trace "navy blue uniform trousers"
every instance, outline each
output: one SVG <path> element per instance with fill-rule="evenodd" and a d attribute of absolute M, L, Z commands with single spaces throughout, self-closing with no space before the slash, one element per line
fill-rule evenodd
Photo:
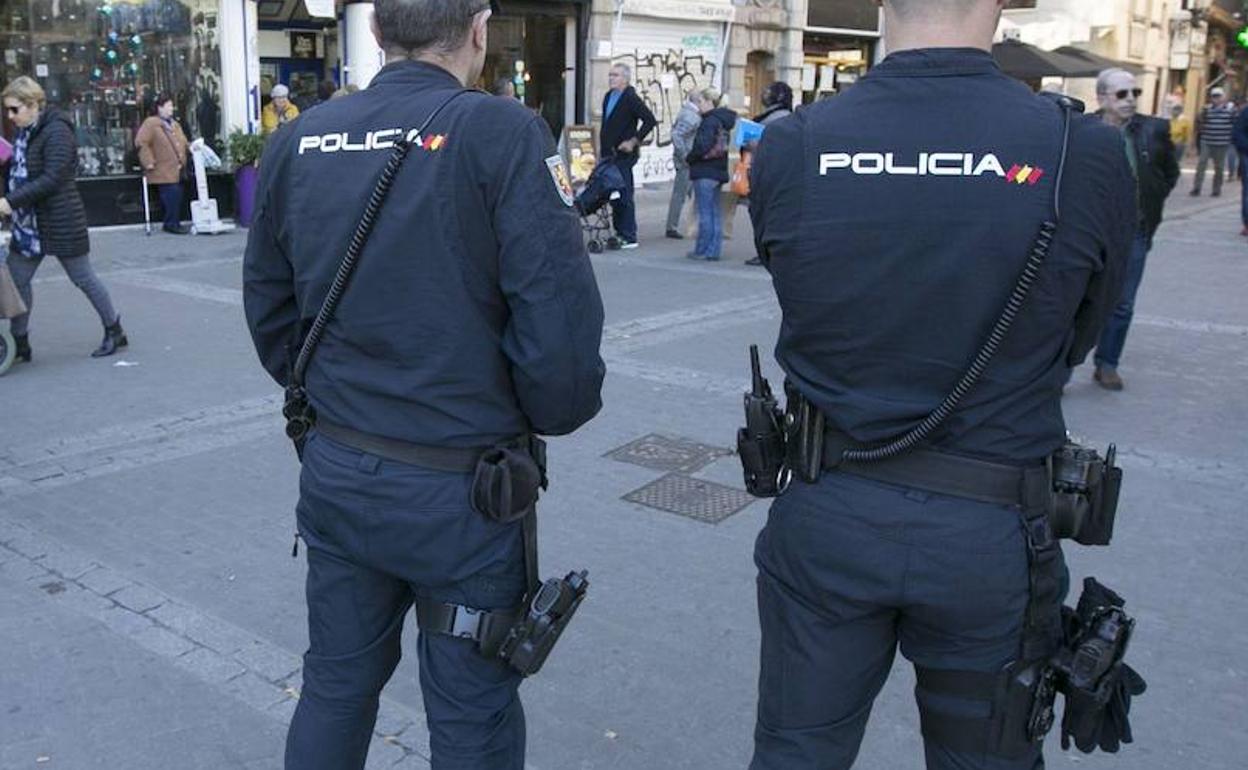
<path fill-rule="evenodd" d="M 767 524 L 757 539 L 755 554 L 762 639 L 759 704 L 752 770 L 845 770 L 855 762 L 873 701 L 887 678 L 897 649 L 917 667 L 997 672 L 1019 657 L 1022 627 L 1029 596 L 1027 547 L 1019 509 L 954 498 L 831 472 L 814 484 L 796 483 L 773 504 Z M 1023 758 L 1012 760 L 955 752 L 926 740 L 927 767 L 932 770 L 1033 770 L 1044 767 L 1039 747 Z M 964 717 L 988 717 L 989 704 L 918 693 L 919 708 Z"/>
<path fill-rule="evenodd" d="M 469 502 L 470 475 L 438 472 L 386 460 L 347 447 L 314 433 L 305 447 L 297 525 L 307 547 L 307 591 L 309 648 L 304 657 L 303 688 L 286 742 L 286 770 L 351 770 L 364 767 L 381 691 L 401 658 L 400 638 L 405 616 L 416 601 L 447 601 L 485 610 L 514 607 L 524 595 L 523 545 L 520 524 L 500 525 L 471 510 Z M 524 770 L 525 719 L 517 691 L 521 677 L 503 663 L 482 657 L 473 642 L 438 634 L 418 634 L 416 646 L 434 770 Z"/>

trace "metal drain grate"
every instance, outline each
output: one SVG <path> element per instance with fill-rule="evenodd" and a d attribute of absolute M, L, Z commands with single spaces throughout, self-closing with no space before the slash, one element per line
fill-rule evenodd
<path fill-rule="evenodd" d="M 650 434 L 606 453 L 603 457 L 661 471 L 691 473 L 700 470 L 718 458 L 731 455 L 731 450 L 707 445 L 689 439 L 668 437 L 658 434 Z"/>
<path fill-rule="evenodd" d="M 718 523 L 748 506 L 755 498 L 741 490 L 677 473 L 671 473 L 626 495 L 621 499 L 709 523 Z"/>

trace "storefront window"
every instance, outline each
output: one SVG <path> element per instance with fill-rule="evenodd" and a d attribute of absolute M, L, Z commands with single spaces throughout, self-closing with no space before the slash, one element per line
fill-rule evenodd
<path fill-rule="evenodd" d="M 516 97 L 546 121 L 555 137 L 560 137 L 565 120 L 565 80 L 569 63 L 565 61 L 567 15 L 551 13 L 509 13 L 505 4 L 503 14 L 491 21 L 487 54 L 482 78 L 484 87 L 493 90 L 503 81 L 510 81 Z"/>
<path fill-rule="evenodd" d="M 5 83 L 20 75 L 32 75 L 43 87 L 50 103 L 67 112 L 77 127 L 80 177 L 96 177 L 137 173 L 137 158 L 133 138 L 157 93 L 167 91 L 175 97 L 176 115 L 190 138 L 204 137 L 213 147 L 221 148 L 221 74 L 217 0 L 147 0 L 143 3 L 97 0 L 28 0 L 5 3 L 0 23 L 0 35 L 5 51 L 0 73 Z"/>
<path fill-rule="evenodd" d="M 867 70 L 873 57 L 873 46 L 870 40 L 808 33 L 805 39 L 805 51 L 802 74 L 802 102 L 808 104 L 843 92 L 855 83 Z"/>

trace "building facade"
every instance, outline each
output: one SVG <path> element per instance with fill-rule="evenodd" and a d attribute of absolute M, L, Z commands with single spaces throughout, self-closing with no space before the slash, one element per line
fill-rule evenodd
<path fill-rule="evenodd" d="M 6 0 L 0 8 L 0 39 L 5 53 L 0 63 L 0 83 L 28 74 L 43 85 L 50 103 L 68 112 L 76 124 L 79 147 L 78 183 L 92 225 L 138 222 L 143 218 L 142 185 L 134 139 L 156 93 L 167 91 L 174 96 L 177 117 L 191 138 L 201 138 L 221 152 L 231 131 L 258 132 L 262 107 L 273 84 L 285 84 L 301 108 L 314 103 L 317 86 L 324 80 L 365 87 L 386 62 L 371 33 L 372 3 L 337 0 Z M 518 98 L 543 117 L 557 137 L 565 125 L 587 121 L 590 0 L 509 0 L 491 25 L 483 88 L 503 79 L 511 80 Z M 210 174 L 210 188 L 224 213 L 232 209 L 232 179 L 227 172 Z M 2 133 L 11 139 L 15 127 L 5 122 Z"/>
<path fill-rule="evenodd" d="M 1070 45 L 1127 65 L 1136 72 L 1139 85 L 1143 90 L 1140 100 L 1142 111 L 1156 114 L 1162 111 L 1170 80 L 1170 37 L 1171 20 L 1179 0 L 1047 0 L 1020 0 L 1011 3 L 1004 13 L 1000 33 L 1001 37 L 1014 37 L 1048 51 Z M 1096 108 L 1095 78 L 1077 78 L 1059 84 L 1066 93 L 1087 103 L 1090 110 Z"/>
<path fill-rule="evenodd" d="M 1248 104 L 1248 79 L 1244 76 L 1248 68 L 1248 52 L 1237 39 L 1248 23 L 1244 0 L 1188 0 L 1178 14 L 1180 23 L 1185 28 L 1188 36 L 1186 47 L 1189 53 L 1189 66 L 1175 77 L 1176 89 L 1181 86 L 1181 94 L 1188 110 L 1194 113 L 1204 106 L 1209 88 L 1222 87 L 1238 105 Z M 1181 49 L 1183 41 L 1181 33 L 1176 33 L 1177 47 Z"/>
<path fill-rule="evenodd" d="M 874 0 L 808 0 L 803 47 L 803 63 L 800 82 L 801 101 L 807 104 L 837 94 L 852 86 L 883 53 L 881 44 L 882 14 Z"/>
<path fill-rule="evenodd" d="M 369 31 L 373 3 L 354 0 L 6 0 L 0 22 L 5 51 L 0 80 L 30 73 L 46 88 L 50 101 L 73 115 L 80 136 L 79 181 L 93 225 L 140 221 L 142 214 L 142 186 L 133 138 L 157 91 L 170 91 L 187 134 L 222 150 L 231 131 L 258 132 L 261 110 L 273 85 L 286 84 L 300 107 L 315 103 L 317 86 L 324 81 L 365 88 L 386 61 Z M 806 103 L 836 93 L 852 84 L 878 53 L 879 13 L 873 0 L 507 0 L 492 22 L 482 88 L 510 82 L 517 97 L 546 121 L 556 139 L 571 125 L 599 125 L 609 67 L 622 62 L 633 68 L 635 85 L 660 123 L 644 148 L 635 176 L 640 184 L 665 181 L 675 175 L 670 150 L 672 124 L 688 91 L 712 85 L 725 93 L 728 106 L 746 115 L 760 111 L 761 92 L 774 80 L 787 81 Z M 224 212 L 231 209 L 229 173 L 214 174 L 210 185 Z"/>
<path fill-rule="evenodd" d="M 223 80 L 222 5 L 216 0 L 144 0 L 140 2 L 115 2 L 111 0 L 6 0 L 0 8 L 0 42 L 5 54 L 0 64 L 0 81 L 8 82 L 20 75 L 31 75 L 42 85 L 50 102 L 67 112 L 77 126 L 79 185 L 95 223 L 134 220 L 142 216 L 137 154 L 133 139 L 155 93 L 172 93 L 182 122 L 192 136 L 203 137 L 215 147 L 221 148 L 227 123 L 222 111 L 222 96 L 228 86 Z M 11 138 L 14 126 L 6 122 L 3 133 Z"/>
<path fill-rule="evenodd" d="M 1081 0 L 1011 0 L 1003 17 L 1001 35 L 1014 36 L 1047 50 L 1069 44 L 1126 64 L 1139 72 L 1142 110 L 1168 118 L 1172 106 L 1181 104 L 1188 115 L 1195 114 L 1206 103 L 1209 88 L 1221 86 L 1238 104 L 1248 102 L 1248 79 L 1243 75 L 1248 64 L 1248 52 L 1237 41 L 1238 34 L 1246 28 L 1245 0 L 1100 0 L 1094 3 Z M 1091 104 L 1096 104 L 1094 82 L 1088 78 L 1061 83 L 1066 92 Z"/>
<path fill-rule="evenodd" d="M 674 177 L 670 129 L 689 91 L 712 86 L 725 93 L 727 106 L 747 115 L 758 110 L 762 91 L 774 80 L 784 80 L 797 88 L 800 80 L 805 0 L 594 0 L 586 48 L 586 111 L 581 115 L 584 124 L 600 125 L 602 99 L 607 90 L 607 74 L 614 64 L 626 64 L 633 70 L 633 84 L 655 115 L 659 126 L 641 149 L 641 158 L 633 173 L 638 184 L 661 182 Z"/>

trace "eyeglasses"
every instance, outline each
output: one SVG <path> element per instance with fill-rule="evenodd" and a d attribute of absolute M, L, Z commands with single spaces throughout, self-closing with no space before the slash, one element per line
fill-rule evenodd
<path fill-rule="evenodd" d="M 1137 87 L 1132 89 L 1121 89 L 1115 92 L 1116 99 L 1121 100 L 1126 99 L 1130 95 L 1137 99 L 1142 95 L 1143 89 Z"/>
<path fill-rule="evenodd" d="M 7 106 L 6 104 L 5 109 L 6 113 L 11 115 L 15 115 L 23 108 L 20 106 Z"/>

